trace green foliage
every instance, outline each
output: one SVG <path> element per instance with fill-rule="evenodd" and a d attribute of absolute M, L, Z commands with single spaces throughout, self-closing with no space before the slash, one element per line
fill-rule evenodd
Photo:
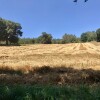
<path fill-rule="evenodd" d="M 32 44 L 36 43 L 36 39 L 34 38 L 20 38 L 19 40 L 19 44 Z"/>
<path fill-rule="evenodd" d="M 100 86 L 96 87 L 84 86 L 86 85 L 73 86 L 69 87 L 71 86 L 45 86 L 40 85 L 42 86 L 20 86 L 16 85 L 18 86 L 0 86 L 0 100 L 100 100 Z"/>
<path fill-rule="evenodd" d="M 95 32 L 94 31 L 92 32 L 86 32 L 81 34 L 81 41 L 84 42 L 96 41 L 97 36 Z"/>
<path fill-rule="evenodd" d="M 5 21 L 1 18 L 0 19 L 0 40 L 3 41 L 5 40 L 6 30 L 6 25 Z"/>
<path fill-rule="evenodd" d="M 31 40 L 32 44 L 35 44 L 36 43 L 36 39 L 34 38 Z"/>
<path fill-rule="evenodd" d="M 11 40 L 11 41 L 15 43 L 15 42 L 19 42 L 17 40 L 18 40 L 18 36 L 22 36 L 21 28 L 22 30 L 22 28 L 20 24 L 18 23 L 17 23 L 7 20 L 0 18 L 0 41 L 6 41 L 6 45 L 8 45 L 9 37 L 14 37 L 9 39 Z M 15 41 L 11 39 L 15 39 L 15 34 L 17 37 L 16 36 L 16 41 Z"/>
<path fill-rule="evenodd" d="M 43 44 L 52 44 L 50 43 L 55 44 L 59 44 L 70 43 L 74 43 L 85 42 L 96 41 L 97 40 L 97 36 L 96 32 L 92 31 L 93 32 L 86 32 L 81 34 L 81 38 L 79 37 L 74 36 L 76 35 L 70 34 L 64 34 L 62 38 L 63 39 L 52 39 L 52 38 L 51 34 L 47 34 L 46 32 L 42 32 L 42 35 L 38 36 L 40 37 L 34 38 L 21 38 L 19 41 L 20 44 L 34 44 L 38 43 Z M 100 36 L 99 34 L 98 36 Z"/>
<path fill-rule="evenodd" d="M 62 39 L 53 39 L 52 42 L 52 44 L 62 44 Z"/>
<path fill-rule="evenodd" d="M 83 42 L 87 42 L 88 40 L 88 38 L 87 33 L 82 33 L 81 36 L 81 41 Z"/>
<path fill-rule="evenodd" d="M 52 38 L 51 34 L 45 33 L 47 32 L 42 32 L 42 35 L 38 37 L 37 41 L 39 42 L 37 43 L 47 44 L 51 44 L 52 42 Z"/>
<path fill-rule="evenodd" d="M 13 44 L 17 43 L 18 45 L 19 38 L 18 37 L 14 35 L 10 35 L 10 37 L 8 39 L 10 43 L 15 43 Z"/>
<path fill-rule="evenodd" d="M 97 38 L 97 42 L 100 42 L 100 28 L 96 30 Z"/>
<path fill-rule="evenodd" d="M 77 40 L 76 36 L 71 34 L 64 34 L 62 39 L 62 43 L 75 43 Z"/>

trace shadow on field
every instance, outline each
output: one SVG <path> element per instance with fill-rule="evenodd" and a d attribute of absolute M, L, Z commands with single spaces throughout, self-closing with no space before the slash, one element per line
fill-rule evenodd
<path fill-rule="evenodd" d="M 19 44 L 7 44 L 9 45 L 4 44 L 0 44 L 0 46 L 22 46 Z"/>
<path fill-rule="evenodd" d="M 7 68 L 1 68 L 0 71 L 0 84 L 28 84 L 32 85 L 35 84 L 41 84 L 46 85 L 44 84 L 55 85 L 62 85 L 73 84 L 71 85 L 78 84 L 89 84 L 100 83 L 100 70 L 96 71 L 97 70 L 87 69 L 80 69 L 82 70 L 75 69 L 68 67 L 70 68 L 62 67 L 53 67 L 47 66 L 43 66 L 39 68 L 34 68 L 30 70 L 26 73 L 22 72 L 24 71 L 20 69 L 21 70 L 16 70 L 12 69 L 5 67 Z"/>

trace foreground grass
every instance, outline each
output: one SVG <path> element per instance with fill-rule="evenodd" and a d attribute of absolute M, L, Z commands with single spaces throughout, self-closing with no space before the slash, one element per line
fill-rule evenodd
<path fill-rule="evenodd" d="M 42 66 L 39 68 L 33 68 L 33 69 L 28 71 L 28 73 L 24 73 L 22 69 L 18 70 L 11 69 L 7 67 L 3 68 L 3 66 L 0 70 L 0 100 L 100 100 L 100 70 L 86 69 L 82 69 L 80 70 L 69 67 L 67 68 L 63 66 L 61 67 L 54 67 L 46 66 Z"/>
<path fill-rule="evenodd" d="M 19 85 L 15 86 L 6 86 L 2 85 L 1 87 L 0 85 L 0 100 L 100 100 L 100 86 L 88 86 L 84 85 L 76 86 L 39 86 L 41 85 L 35 86 L 37 85 L 33 86 L 27 86 L 23 85 L 22 87 L 22 85 L 18 86 Z"/>

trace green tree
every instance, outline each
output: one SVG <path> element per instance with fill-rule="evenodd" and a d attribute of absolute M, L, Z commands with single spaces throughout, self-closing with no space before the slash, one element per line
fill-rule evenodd
<path fill-rule="evenodd" d="M 52 35 L 45 32 L 42 32 L 42 35 L 38 37 L 37 41 L 39 42 L 37 43 L 49 44 L 53 43 L 52 42 Z"/>
<path fill-rule="evenodd" d="M 67 34 L 65 33 L 62 38 L 62 43 L 72 43 L 76 42 L 77 39 L 75 35 L 69 34 Z"/>
<path fill-rule="evenodd" d="M 15 23 L 10 21 L 6 21 L 6 27 L 7 25 L 6 30 L 6 45 L 8 45 L 8 41 L 10 36 L 15 35 L 18 37 L 18 36 L 22 36 L 22 31 L 21 30 L 22 28 L 20 24 L 19 23 Z"/>
<path fill-rule="evenodd" d="M 88 40 L 88 38 L 87 33 L 82 33 L 81 36 L 81 41 L 83 42 L 87 42 Z"/>
<path fill-rule="evenodd" d="M 6 30 L 6 25 L 5 21 L 1 18 L 0 19 L 0 41 L 4 41 L 5 40 Z"/>
<path fill-rule="evenodd" d="M 16 44 L 17 43 L 18 45 L 19 38 L 18 37 L 14 35 L 10 35 L 9 39 L 8 37 L 10 44 L 12 43 Z"/>
<path fill-rule="evenodd" d="M 96 41 L 97 37 L 96 32 L 92 31 L 93 32 L 87 32 L 88 36 L 88 40 L 89 42 L 92 41 Z"/>
<path fill-rule="evenodd" d="M 36 43 L 36 39 L 34 38 L 31 40 L 32 44 L 35 44 Z"/>
<path fill-rule="evenodd" d="M 100 28 L 96 30 L 97 38 L 97 42 L 100 42 Z"/>
<path fill-rule="evenodd" d="M 84 42 L 96 41 L 97 36 L 95 32 L 93 31 L 91 32 L 86 32 L 81 34 L 81 41 Z"/>
<path fill-rule="evenodd" d="M 20 24 L 18 23 L 17 23 L 7 20 L 0 18 L 0 40 L 2 41 L 6 41 L 6 45 L 8 45 L 9 37 L 11 37 L 13 35 L 14 36 L 18 36 L 16 37 L 21 36 L 22 36 L 22 31 L 21 30 L 22 28 Z"/>

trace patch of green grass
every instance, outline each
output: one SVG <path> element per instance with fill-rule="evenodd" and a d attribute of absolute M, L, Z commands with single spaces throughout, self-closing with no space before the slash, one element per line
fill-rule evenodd
<path fill-rule="evenodd" d="M 18 86 L 0 86 L 0 100 L 100 100 L 100 86 L 97 86 L 93 87 L 84 85 L 76 86 L 42 86 L 38 85 L 37 87 L 37 85 L 33 86 L 27 86 L 23 85 L 25 86 L 18 85 L 20 86 L 16 85 Z"/>

